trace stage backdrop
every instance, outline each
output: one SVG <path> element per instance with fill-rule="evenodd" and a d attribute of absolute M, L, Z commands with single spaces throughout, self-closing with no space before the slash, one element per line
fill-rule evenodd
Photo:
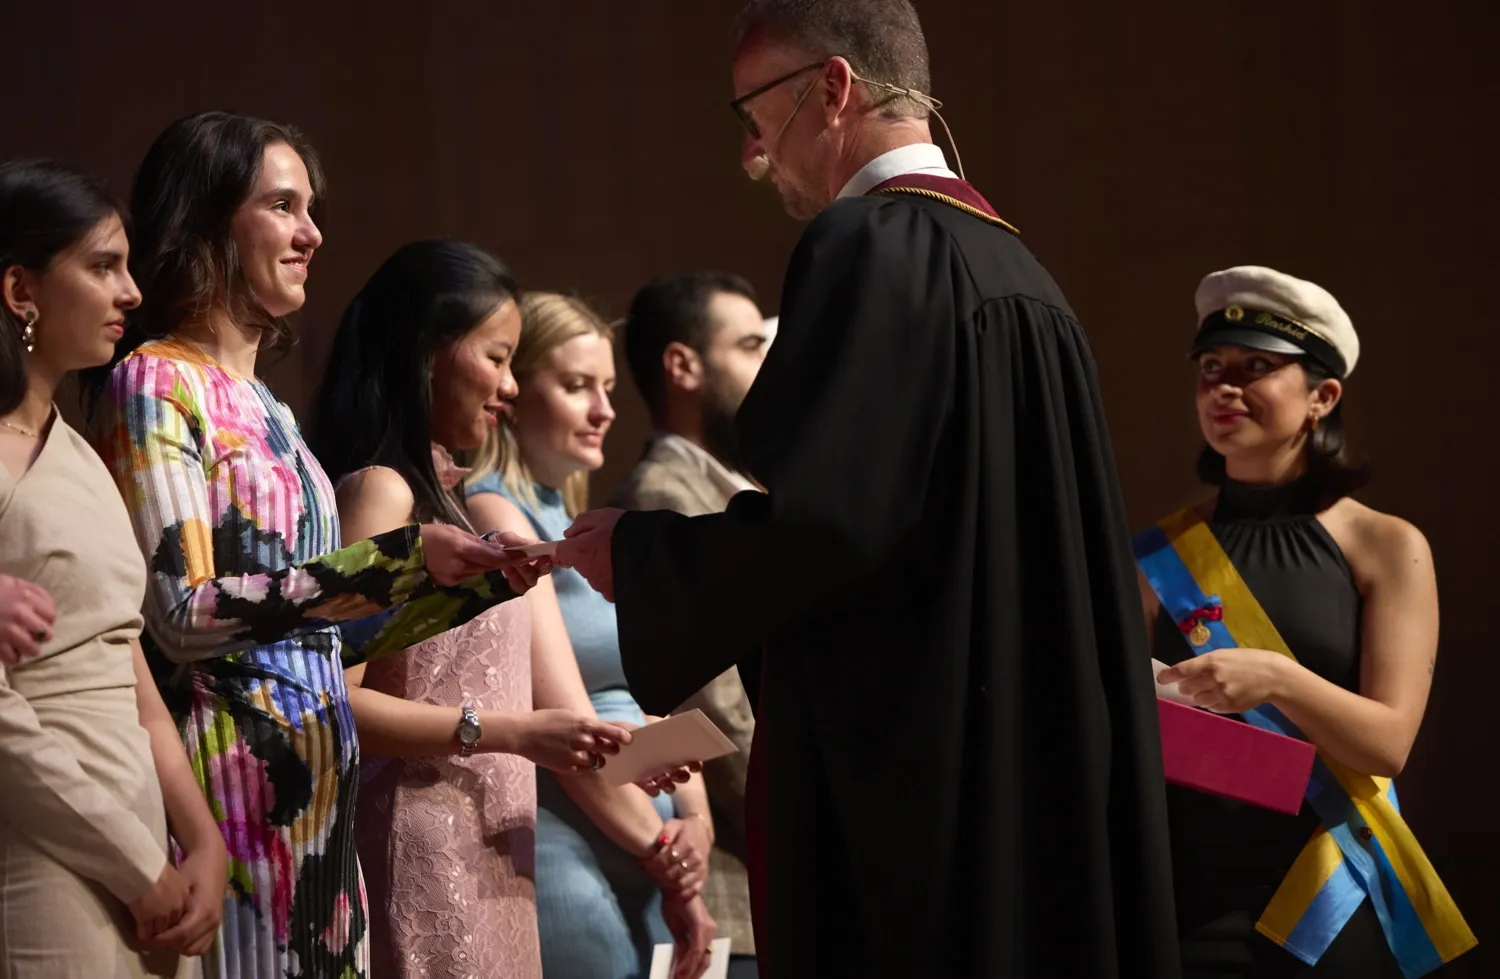
<path fill-rule="evenodd" d="M 1497 537 L 1491 462 L 1496 443 L 1491 369 L 1500 358 L 1490 296 L 1499 224 L 1488 143 L 1500 88 L 1488 63 L 1499 23 L 1493 3 L 1234 2 L 1204 5 L 997 0 L 986 4 L 920 3 L 934 59 L 934 94 L 944 102 L 967 172 L 1055 274 L 1092 335 L 1132 520 L 1140 525 L 1191 498 L 1197 445 L 1185 346 L 1195 326 L 1191 294 L 1202 274 L 1238 263 L 1269 264 L 1325 284 L 1344 302 L 1362 336 L 1364 355 L 1347 393 L 1352 429 L 1380 472 L 1363 499 L 1410 519 L 1431 538 L 1445 609 L 1442 652 L 1426 724 L 1401 782 L 1404 808 L 1488 948 L 1453 973 L 1477 976 L 1500 961 L 1500 848 L 1492 814 L 1500 803 L 1493 717 L 1500 672 L 1490 618 Z M 727 28 L 736 3 L 339 2 L 298 6 L 4 1 L 8 90 L 0 116 L 0 156 L 54 155 L 104 174 L 122 196 L 149 141 L 172 118 L 212 106 L 300 125 L 323 154 L 331 185 L 327 241 L 314 260 L 299 346 L 264 372 L 294 409 L 307 404 L 341 308 L 369 272 L 398 244 L 423 235 L 464 236 L 497 251 L 529 286 L 577 292 L 614 317 L 648 276 L 697 265 L 745 273 L 776 312 L 781 272 L 798 234 L 766 188 L 748 183 L 737 166 L 739 131 L 729 109 Z M 619 417 L 596 488 L 602 497 L 632 464 L 648 431 L 637 396 L 622 378 Z"/>

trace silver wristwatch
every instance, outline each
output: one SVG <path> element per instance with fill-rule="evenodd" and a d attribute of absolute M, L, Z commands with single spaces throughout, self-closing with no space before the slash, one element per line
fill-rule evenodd
<path fill-rule="evenodd" d="M 457 736 L 460 743 L 460 756 L 466 758 L 471 756 L 482 735 L 482 728 L 476 711 L 470 706 L 463 706 L 460 721 L 457 728 Z"/>

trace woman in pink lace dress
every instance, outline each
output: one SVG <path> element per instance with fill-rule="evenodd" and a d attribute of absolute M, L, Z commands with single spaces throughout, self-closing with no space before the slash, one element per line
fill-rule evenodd
<path fill-rule="evenodd" d="M 423 758 L 379 757 L 367 737 L 355 833 L 370 899 L 372 977 L 541 977 L 534 889 L 535 766 L 520 755 L 491 752 Z M 529 606 L 522 600 L 498 605 L 465 625 L 366 667 L 361 687 L 417 703 L 445 706 L 450 739 L 456 746 L 453 705 L 471 705 L 478 713 L 530 711 Z"/>
<path fill-rule="evenodd" d="M 536 763 L 560 772 L 590 770 L 631 736 L 620 727 L 571 710 L 531 711 L 530 608 L 521 600 L 480 609 L 454 588 L 456 628 L 346 674 L 363 757 L 355 833 L 369 899 L 372 979 L 422 977 L 541 979 L 533 873 Z M 413 514 L 466 527 L 470 521 L 454 488 L 462 476 L 447 451 L 478 448 L 516 393 L 509 360 L 521 330 L 515 283 L 500 261 L 472 245 L 429 239 L 402 247 L 374 274 L 344 313 L 316 403 L 313 445 L 337 488 L 342 531 L 360 538 L 374 528 L 403 525 Z M 380 622 L 366 619 L 348 631 L 374 630 Z"/>

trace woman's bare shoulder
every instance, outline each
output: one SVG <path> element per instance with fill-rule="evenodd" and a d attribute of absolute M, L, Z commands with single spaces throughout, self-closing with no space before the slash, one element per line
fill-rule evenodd
<path fill-rule="evenodd" d="M 371 466 L 346 475 L 339 480 L 335 493 L 345 541 L 359 540 L 409 523 L 415 502 L 414 494 L 404 478 L 393 469 L 383 466 Z"/>
<path fill-rule="evenodd" d="M 1347 496 L 1320 514 L 1320 519 L 1344 554 L 1357 578 L 1367 580 L 1384 573 L 1405 573 L 1413 566 L 1432 565 L 1431 545 L 1418 527 L 1403 518 L 1377 510 Z"/>

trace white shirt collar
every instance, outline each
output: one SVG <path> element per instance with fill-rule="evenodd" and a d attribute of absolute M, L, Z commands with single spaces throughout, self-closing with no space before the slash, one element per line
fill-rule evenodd
<path fill-rule="evenodd" d="M 654 437 L 657 443 L 673 452 L 685 461 L 697 466 L 703 475 L 716 485 L 728 497 L 739 492 L 758 489 L 755 485 L 740 474 L 728 468 L 710 453 L 692 441 L 674 433 L 657 432 Z"/>
<path fill-rule="evenodd" d="M 837 197 L 862 196 L 878 185 L 898 176 L 916 173 L 953 178 L 958 176 L 947 167 L 945 155 L 939 146 L 931 143 L 913 143 L 887 152 L 870 161 L 849 180 Z"/>

